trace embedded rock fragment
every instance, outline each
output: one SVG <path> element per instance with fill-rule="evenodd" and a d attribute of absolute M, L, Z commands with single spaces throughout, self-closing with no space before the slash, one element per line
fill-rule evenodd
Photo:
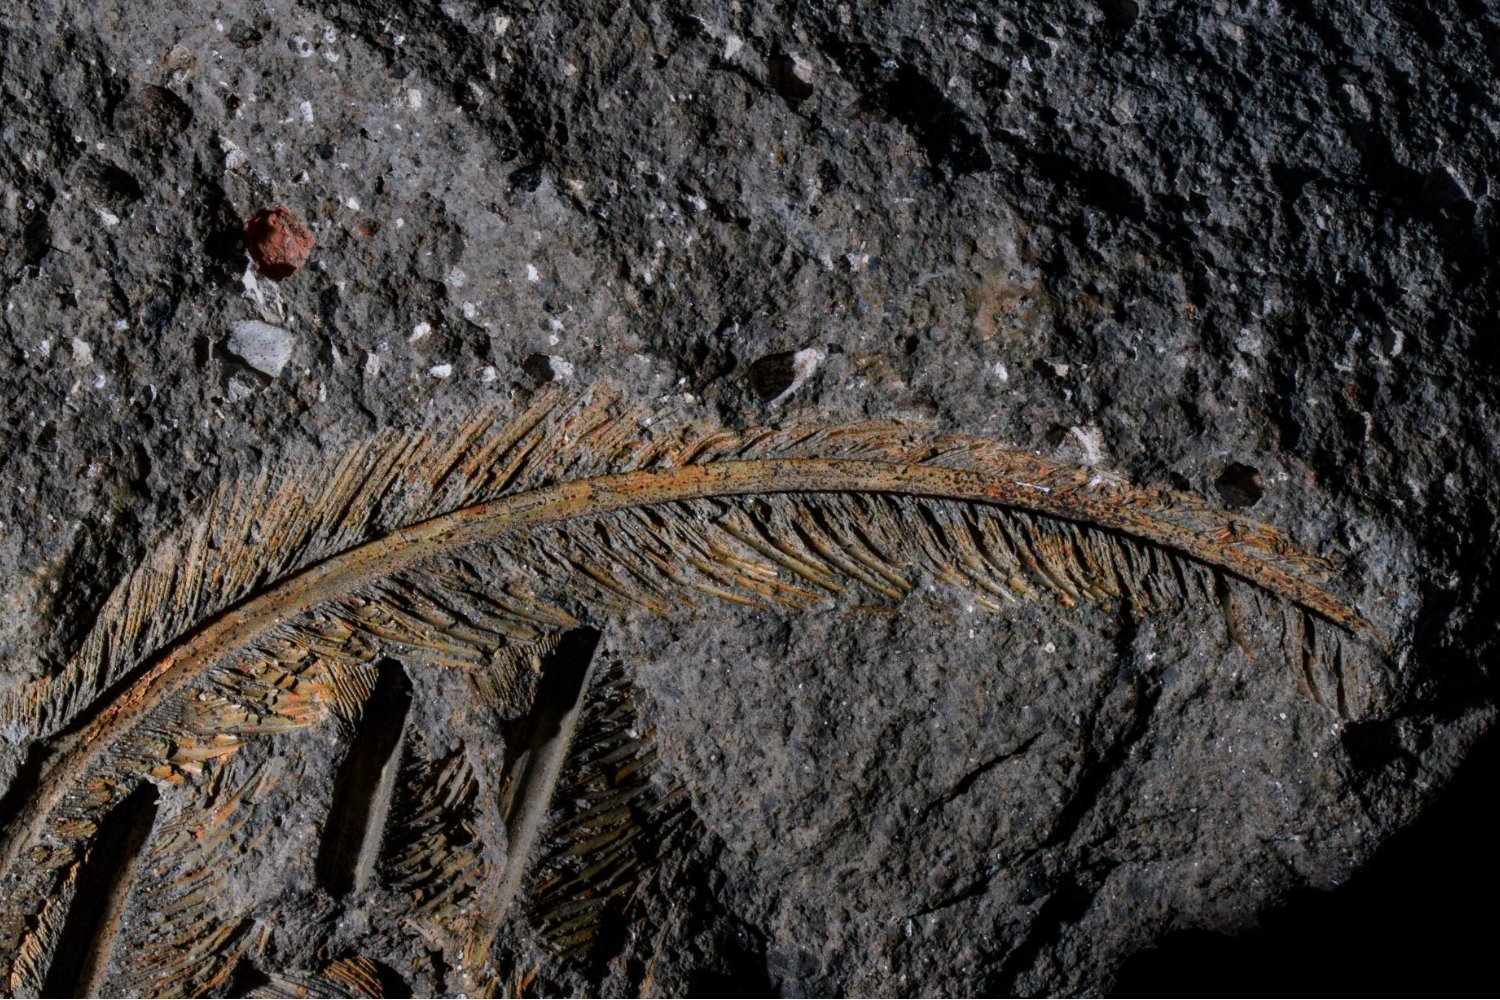
<path fill-rule="evenodd" d="M 228 343 L 228 350 L 256 370 L 272 378 L 277 378 L 290 359 L 296 343 L 295 335 L 286 329 L 256 320 L 247 320 L 234 323 Z"/>
<path fill-rule="evenodd" d="M 258 212 L 245 222 L 244 241 L 259 273 L 274 280 L 280 281 L 292 275 L 306 263 L 316 242 L 310 230 L 302 220 L 288 208 L 280 205 Z"/>

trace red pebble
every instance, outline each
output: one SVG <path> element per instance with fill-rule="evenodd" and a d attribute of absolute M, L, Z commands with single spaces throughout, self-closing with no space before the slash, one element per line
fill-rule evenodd
<path fill-rule="evenodd" d="M 316 240 L 306 225 L 288 208 L 279 205 L 256 213 L 245 222 L 244 241 L 259 273 L 278 282 L 287 278 L 306 263 Z"/>

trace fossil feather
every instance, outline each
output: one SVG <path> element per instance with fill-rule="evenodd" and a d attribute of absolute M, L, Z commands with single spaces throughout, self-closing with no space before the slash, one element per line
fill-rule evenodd
<path fill-rule="evenodd" d="M 1172 491 L 1141 488 L 976 439 L 899 424 L 806 424 L 743 433 L 649 418 L 604 388 L 577 394 L 546 392 L 514 417 L 495 410 L 449 426 L 384 436 L 348 449 L 333 466 L 272 471 L 220 489 L 204 514 L 161 543 L 111 597 L 79 652 L 60 674 L 0 703 L 0 722 L 37 736 L 31 779 L 11 790 L 13 811 L 0 852 L 0 951 L 21 991 L 40 974 L 51 947 L 38 916 L 76 866 L 101 816 L 141 781 L 192 782 L 248 740 L 350 715 L 371 689 L 373 662 L 383 654 L 470 672 L 503 692 L 509 677 L 482 678 L 486 664 L 546 642 L 601 609 L 640 609 L 668 616 L 724 600 L 763 606 L 805 607 L 849 587 L 897 600 L 924 576 L 967 589 L 986 606 L 1050 595 L 1064 605 L 1114 598 L 1147 610 L 1193 603 L 1229 605 L 1229 580 L 1287 619 L 1284 651 L 1313 697 L 1347 715 L 1373 711 L 1382 698 L 1382 638 L 1358 611 L 1323 587 L 1324 564 L 1271 529 Z M 487 905 L 507 902 L 515 890 L 513 872 Z"/>

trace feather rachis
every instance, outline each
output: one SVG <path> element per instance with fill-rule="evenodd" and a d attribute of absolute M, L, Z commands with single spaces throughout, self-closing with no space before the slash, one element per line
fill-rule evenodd
<path fill-rule="evenodd" d="M 5 871 L 44 835 L 87 838 L 89 811 L 102 809 L 145 772 L 164 780 L 191 779 L 238 746 L 213 742 L 215 732 L 244 738 L 313 724 L 330 712 L 345 718 L 368 689 L 330 679 L 347 669 L 353 678 L 382 648 L 416 651 L 425 662 L 478 672 L 499 653 L 576 623 L 577 607 L 498 585 L 496 565 L 538 575 L 555 589 L 581 583 L 595 600 L 673 615 L 710 599 L 802 607 L 853 585 L 899 601 L 922 573 L 980 592 L 987 607 L 1048 593 L 1064 605 L 1111 596 L 1161 606 L 1213 597 L 1212 573 L 1225 574 L 1314 620 L 1297 643 L 1309 693 L 1341 711 L 1351 711 L 1340 647 L 1321 644 L 1325 625 L 1356 639 L 1379 638 L 1361 615 L 1322 587 L 1322 564 L 1275 532 L 1181 494 L 1133 487 L 975 439 L 932 435 L 907 425 L 813 426 L 739 434 L 720 429 L 644 428 L 641 418 L 607 391 L 573 398 L 547 394 L 511 422 L 483 413 L 450 434 L 398 434 L 352 449 L 330 477 L 297 471 L 221 490 L 214 513 L 159 549 L 120 589 L 72 666 L 38 695 L 0 707 L 0 714 L 42 734 L 71 722 L 0 853 Z M 176 700 L 204 686 L 223 693 L 222 705 L 186 711 Z M 95 783 L 84 812 L 68 790 Z M 224 672 L 247 656 L 261 667 Z M 182 742 L 186 730 L 198 731 L 207 742 Z M 257 543 L 251 526 L 268 511 Z"/>

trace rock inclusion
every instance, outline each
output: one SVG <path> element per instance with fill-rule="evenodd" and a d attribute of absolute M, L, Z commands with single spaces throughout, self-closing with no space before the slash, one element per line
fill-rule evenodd
<path fill-rule="evenodd" d="M 275 280 L 285 279 L 306 263 L 315 244 L 315 239 L 302 221 L 284 205 L 256 212 L 246 222 L 243 236 L 247 250 L 257 269 L 263 274 Z"/>
<path fill-rule="evenodd" d="M 978 613 L 934 578 L 887 616 L 846 608 L 809 616 L 750 609 L 682 622 L 635 615 L 599 641 L 613 691 L 653 728 L 659 789 L 684 788 L 693 848 L 650 928 L 686 912 L 670 936 L 620 934 L 584 957 L 559 960 L 539 941 L 507 941 L 536 960 L 507 985 L 545 992 L 715 991 L 732 982 L 788 993 L 1105 992 L 1129 958 L 1181 929 L 1240 930 L 1293 890 L 1339 884 L 1417 815 L 1492 722 L 1497 277 L 1493 262 L 1500 16 L 1492 5 L 1313 3 L 1183 11 L 1132 3 L 971 5 L 474 3 L 134 4 L 0 1 L 5 141 L 0 144 L 0 565 L 5 689 L 19 692 L 75 655 L 114 586 L 215 487 L 280 455 L 317 464 L 371 433 L 522 397 L 543 382 L 614 382 L 645 404 L 744 426 L 813 409 L 927 421 L 1132 481 L 1189 491 L 1278 528 L 1339 567 L 1332 584 L 1390 636 L 1399 682 L 1379 713 L 1344 721 L 1301 694 L 1281 667 L 1243 657 L 1212 608 L 1146 622 L 1101 605 Z M 263 877 L 308 880 L 297 909 L 256 913 L 257 965 L 228 971 L 219 991 L 431 989 L 429 942 L 382 935 L 358 892 L 330 893 L 316 857 L 328 804 L 246 775 L 213 794 L 277 813 L 288 848 Z M 248 273 L 243 220 L 284 203 L 317 239 L 307 264 L 278 285 Z M 192 820 L 169 785 L 121 808 L 121 844 L 149 818 L 156 851 Z M 269 771 L 295 758 L 336 781 L 352 747 L 344 737 L 250 758 Z M 5 732 L 6 816 L 27 784 L 29 731 Z M 427 746 L 433 788 L 471 780 Z"/>

